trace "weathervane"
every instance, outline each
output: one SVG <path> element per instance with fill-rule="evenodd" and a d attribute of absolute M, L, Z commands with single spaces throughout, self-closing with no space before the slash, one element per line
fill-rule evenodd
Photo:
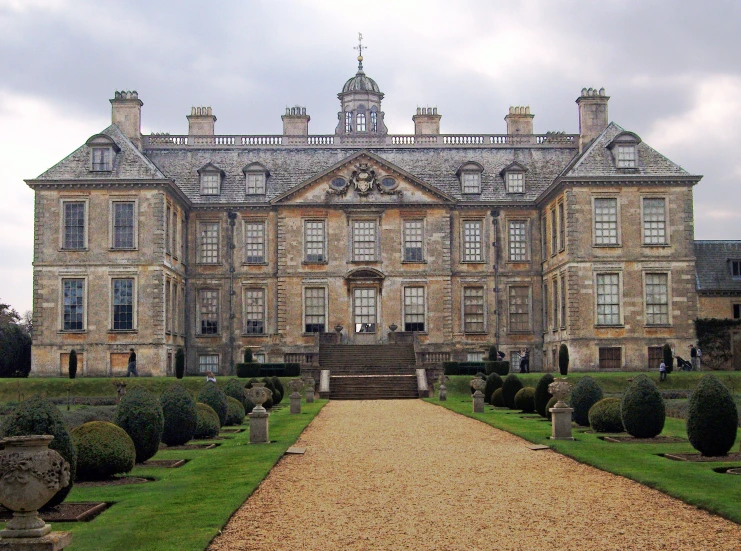
<path fill-rule="evenodd" d="M 352 47 L 360 52 L 357 58 L 359 62 L 359 71 L 362 71 L 363 68 L 362 65 L 363 58 L 362 53 L 363 50 L 362 41 L 363 40 L 362 33 L 359 32 L 358 35 L 359 45 L 356 47 Z"/>

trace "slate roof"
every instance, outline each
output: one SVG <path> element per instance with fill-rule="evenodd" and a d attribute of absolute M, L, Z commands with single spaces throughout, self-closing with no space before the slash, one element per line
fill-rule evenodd
<path fill-rule="evenodd" d="M 741 293 L 741 278 L 732 278 L 730 260 L 741 261 L 741 241 L 695 241 L 694 246 L 696 258 L 696 270 L 697 288 L 698 292 L 707 291 L 736 291 Z"/>

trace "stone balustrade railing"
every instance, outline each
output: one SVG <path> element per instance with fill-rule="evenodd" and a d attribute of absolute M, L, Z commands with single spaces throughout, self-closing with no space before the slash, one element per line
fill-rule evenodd
<path fill-rule="evenodd" d="M 310 366 L 318 362 L 318 353 L 285 353 L 284 356 L 284 363 L 297 363 L 302 366 Z"/>
<path fill-rule="evenodd" d="M 450 352 L 417 352 L 417 364 L 438 364 L 450 361 Z"/>

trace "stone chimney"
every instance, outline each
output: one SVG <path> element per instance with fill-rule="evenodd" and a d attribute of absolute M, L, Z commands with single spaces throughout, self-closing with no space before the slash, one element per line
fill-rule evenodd
<path fill-rule="evenodd" d="M 189 124 L 189 137 L 196 136 L 214 136 L 214 130 L 216 118 L 212 113 L 212 107 L 192 107 L 191 114 L 187 117 Z"/>
<path fill-rule="evenodd" d="M 533 135 L 533 121 L 534 115 L 530 113 L 530 106 L 512 106 L 509 108 L 509 112 L 504 119 L 507 124 L 507 135 Z"/>
<path fill-rule="evenodd" d="M 306 112 L 306 107 L 294 106 L 286 109 L 285 115 L 282 114 L 284 143 L 289 144 L 307 144 L 308 126 L 311 117 Z"/>
<path fill-rule="evenodd" d="M 143 102 L 139 100 L 137 91 L 116 91 L 113 99 L 109 100 L 112 106 L 112 123 L 119 127 L 122 133 L 134 143 L 137 148 L 141 149 L 141 109 Z"/>
<path fill-rule="evenodd" d="M 601 88 L 598 90 L 591 88 L 584 88 L 581 92 L 581 96 L 575 101 L 578 105 L 579 115 L 580 152 L 607 127 L 609 121 L 608 116 L 608 103 L 609 97 L 605 95 L 605 89 Z"/>
<path fill-rule="evenodd" d="M 422 108 L 418 107 L 416 113 L 413 117 L 415 128 L 415 135 L 440 135 L 440 123 L 441 115 L 437 114 L 437 107 L 431 108 L 430 107 Z"/>

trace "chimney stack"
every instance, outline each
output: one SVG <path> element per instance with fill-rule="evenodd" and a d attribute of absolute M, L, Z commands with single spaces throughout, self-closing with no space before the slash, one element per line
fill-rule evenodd
<path fill-rule="evenodd" d="M 191 114 L 187 117 L 189 124 L 189 137 L 198 136 L 214 136 L 214 130 L 216 118 L 212 113 L 212 107 L 192 107 Z M 193 143 L 192 139 L 190 142 Z"/>
<path fill-rule="evenodd" d="M 509 108 L 509 112 L 504 119 L 507 124 L 507 135 L 529 135 L 533 134 L 533 121 L 534 115 L 530 113 L 530 106 L 512 106 Z"/>
<path fill-rule="evenodd" d="M 311 117 L 306 112 L 306 107 L 297 106 L 286 108 L 286 115 L 282 115 L 284 143 L 289 144 L 306 144 L 308 135 L 308 125 Z"/>
<path fill-rule="evenodd" d="M 115 91 L 114 98 L 110 100 L 112 107 L 112 123 L 116 125 L 126 137 L 130 139 L 137 148 L 141 149 L 141 109 L 143 102 L 139 100 L 137 91 Z"/>
<path fill-rule="evenodd" d="M 432 108 L 430 107 L 423 108 L 417 107 L 417 113 L 413 117 L 415 128 L 415 135 L 419 136 L 424 135 L 440 135 L 440 122 L 441 116 L 437 112 L 437 107 Z"/>
<path fill-rule="evenodd" d="M 581 95 L 576 101 L 578 105 L 579 115 L 580 152 L 607 127 L 609 121 L 608 116 L 608 105 L 609 98 L 605 93 L 605 89 L 582 88 Z"/>

